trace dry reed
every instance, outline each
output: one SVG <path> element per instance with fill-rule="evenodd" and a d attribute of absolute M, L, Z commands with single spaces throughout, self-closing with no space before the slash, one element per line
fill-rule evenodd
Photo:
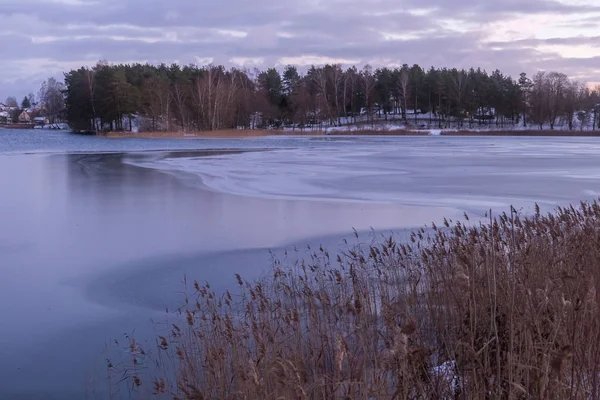
<path fill-rule="evenodd" d="M 451 221 L 414 232 L 407 243 L 400 243 L 391 238 L 332 256 L 324 249 L 315 249 L 305 261 L 287 265 L 275 259 L 270 278 L 251 283 L 237 276 L 238 291 L 217 294 L 207 285 L 195 284 L 168 336 L 157 338 L 157 350 L 151 356 L 132 339 L 128 350 L 135 361 L 127 370 L 128 381 L 142 399 L 151 394 L 177 399 L 595 399 L 600 397 L 600 204 L 596 202 L 560 209 L 549 215 L 520 216 L 514 211 L 477 223 Z M 154 366 L 152 372 L 138 372 L 141 365 Z"/>

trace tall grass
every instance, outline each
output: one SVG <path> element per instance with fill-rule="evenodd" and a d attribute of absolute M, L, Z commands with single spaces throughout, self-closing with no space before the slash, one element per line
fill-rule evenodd
<path fill-rule="evenodd" d="M 129 346 L 132 364 L 125 374 L 135 394 L 184 399 L 595 399 L 600 397 L 600 204 L 596 202 L 560 209 L 551 214 L 522 217 L 513 212 L 475 223 L 445 221 L 444 226 L 413 232 L 408 243 L 399 243 L 390 238 L 373 245 L 351 249 L 339 255 L 331 255 L 324 249 L 315 249 L 307 260 L 289 265 L 275 260 L 268 279 L 250 283 L 237 276 L 237 291 L 217 294 L 207 285 L 193 284 L 193 295 L 188 297 L 168 335 L 158 337 L 156 350 L 143 349 L 132 339 Z"/>

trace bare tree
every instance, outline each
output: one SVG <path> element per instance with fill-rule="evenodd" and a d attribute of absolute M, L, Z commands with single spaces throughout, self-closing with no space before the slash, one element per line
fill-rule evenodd
<path fill-rule="evenodd" d="M 569 81 L 565 74 L 556 72 L 550 72 L 546 77 L 546 85 L 548 96 L 548 111 L 549 121 L 551 129 L 554 129 L 557 118 L 564 105 L 564 100 L 565 90 Z"/>
<path fill-rule="evenodd" d="M 593 130 L 597 129 L 596 128 L 600 129 L 600 85 L 596 86 L 593 92 L 592 99 L 592 104 L 594 112 L 593 121 Z"/>
<path fill-rule="evenodd" d="M 37 102 L 36 97 L 34 93 L 30 93 L 26 96 L 31 106 L 32 107 L 36 107 L 38 103 Z"/>
<path fill-rule="evenodd" d="M 17 97 L 9 96 L 6 100 L 6 106 L 11 107 L 18 107 L 18 102 L 16 98 Z"/>
<path fill-rule="evenodd" d="M 211 130 L 217 130 L 219 126 L 218 117 L 220 98 L 222 95 L 221 91 L 222 75 L 218 69 L 210 65 L 209 70 L 209 89 L 210 97 L 209 95 L 210 105 L 210 124 Z"/>
<path fill-rule="evenodd" d="M 235 115 L 236 101 L 239 96 L 239 87 L 241 79 L 238 79 L 238 74 L 234 73 L 237 71 L 232 71 L 228 74 L 226 76 L 225 88 L 223 98 L 223 103 L 221 107 L 224 112 L 225 117 L 221 119 L 221 127 L 229 127 L 234 125 L 235 120 L 234 115 Z"/>
<path fill-rule="evenodd" d="M 196 104 L 197 112 L 197 128 L 201 130 L 205 128 L 208 124 L 207 99 L 206 101 L 207 93 L 207 80 L 203 72 L 200 72 L 194 80 L 194 88 L 193 92 L 194 100 Z"/>
<path fill-rule="evenodd" d="M 164 130 L 168 131 L 170 128 L 170 105 L 172 97 L 169 82 L 166 78 L 159 76 L 152 76 L 144 82 L 142 90 L 143 96 L 145 100 L 145 105 L 147 109 L 146 114 L 150 116 L 152 120 L 152 130 Z"/>
<path fill-rule="evenodd" d="M 207 102 L 206 107 L 209 127 L 212 131 L 214 125 L 213 106 L 214 101 L 213 100 L 214 95 L 213 80 L 213 71 L 212 66 L 209 66 L 206 79 L 207 79 L 206 85 L 207 89 L 206 98 Z"/>
<path fill-rule="evenodd" d="M 296 105 L 294 117 L 300 122 L 301 126 L 301 130 L 303 130 L 307 120 L 307 116 L 310 109 L 310 94 L 306 85 L 306 80 L 303 79 L 299 85 L 296 88 L 292 95 L 292 102 Z"/>
<path fill-rule="evenodd" d="M 563 114 L 569 130 L 573 130 L 573 124 L 575 117 L 575 113 L 579 106 L 578 83 L 576 82 L 567 81 L 564 91 L 562 109 Z"/>
<path fill-rule="evenodd" d="M 398 87 L 399 92 L 402 102 L 402 116 L 406 124 L 408 124 L 407 109 L 408 100 L 409 92 L 409 88 L 410 78 L 408 68 L 405 66 L 401 69 L 398 81 L 399 89 Z"/>
<path fill-rule="evenodd" d="M 373 94 L 376 83 L 372 67 L 368 64 L 363 67 L 361 74 L 361 78 L 365 96 L 365 103 L 368 119 L 370 119 L 372 125 L 374 124 L 373 113 Z"/>
<path fill-rule="evenodd" d="M 43 82 L 38 96 L 44 107 L 48 115 L 50 122 L 55 123 L 60 113 L 64 110 L 65 106 L 63 93 L 64 89 L 63 83 L 58 81 L 54 78 L 50 78 Z"/>
<path fill-rule="evenodd" d="M 345 82 L 341 65 L 337 64 L 333 64 L 330 69 L 330 79 L 332 83 L 333 88 L 336 117 L 338 124 L 341 124 L 340 117 L 341 117 L 340 102 L 340 88 L 343 82 Z"/>
<path fill-rule="evenodd" d="M 350 108 L 354 123 L 356 123 L 356 111 L 355 104 L 356 92 L 358 84 L 359 75 L 355 67 L 350 67 L 352 68 L 348 68 L 345 74 L 346 76 L 346 80 L 348 84 L 349 95 L 350 99 Z"/>
<path fill-rule="evenodd" d="M 332 115 L 327 94 L 328 88 L 328 78 L 326 70 L 329 66 L 317 68 L 314 74 L 313 79 L 319 91 L 320 106 L 319 108 L 324 117 L 328 119 L 331 125 L 332 119 Z"/>
<path fill-rule="evenodd" d="M 530 102 L 533 121 L 538 124 L 540 130 L 542 130 L 543 126 L 547 119 L 548 101 L 548 93 L 546 73 L 543 71 L 539 71 L 534 77 L 532 81 Z"/>
<path fill-rule="evenodd" d="M 463 97 L 466 91 L 467 86 L 468 82 L 468 78 L 467 73 L 463 70 L 457 71 L 455 68 L 452 72 L 451 76 L 453 92 L 457 107 L 457 111 L 459 120 L 459 126 L 462 126 L 463 118 L 464 114 L 463 103 Z"/>
<path fill-rule="evenodd" d="M 187 116 L 186 103 L 188 95 L 188 88 L 184 83 L 180 82 L 173 83 L 172 92 L 172 96 L 179 115 L 181 126 L 183 131 L 187 131 Z"/>
<path fill-rule="evenodd" d="M 237 93 L 238 87 L 235 73 L 226 74 L 220 67 L 211 66 L 209 69 L 208 77 L 209 93 L 213 96 L 210 100 L 211 109 L 210 110 L 210 130 L 218 130 L 230 126 L 234 123 L 232 118 L 234 99 Z"/>
<path fill-rule="evenodd" d="M 254 89 L 252 81 L 249 77 L 248 71 L 244 70 L 238 71 L 239 77 L 238 82 L 240 95 L 238 99 L 236 122 L 238 126 L 240 125 L 251 129 L 255 129 L 254 123 L 254 119 L 252 116 L 254 110 L 252 101 L 254 93 Z"/>

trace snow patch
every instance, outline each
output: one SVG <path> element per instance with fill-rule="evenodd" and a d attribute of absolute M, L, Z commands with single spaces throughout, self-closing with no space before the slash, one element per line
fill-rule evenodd
<path fill-rule="evenodd" d="M 69 125 L 66 123 L 53 123 L 55 124 L 39 125 L 34 126 L 34 129 L 45 130 L 66 130 L 70 129 Z"/>
<path fill-rule="evenodd" d="M 432 368 L 433 375 L 437 377 L 443 381 L 447 386 L 450 389 L 451 393 L 455 393 L 460 387 L 460 379 L 456 372 L 456 362 L 452 360 L 453 361 L 448 361 L 438 366 Z"/>

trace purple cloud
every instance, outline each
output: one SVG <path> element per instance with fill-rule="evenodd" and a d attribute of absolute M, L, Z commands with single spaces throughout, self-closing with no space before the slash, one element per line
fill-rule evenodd
<path fill-rule="evenodd" d="M 424 67 L 435 66 L 497 68 L 516 77 L 521 72 L 532 74 L 541 69 L 559 69 L 582 80 L 600 83 L 600 6 L 594 2 L 539 0 L 484 0 L 474 3 L 469 0 L 407 0 L 399 4 L 396 0 L 322 0 L 275 2 L 268 0 L 180 0 L 167 2 L 155 0 L 3 0 L 0 4 L 0 38 L 4 45 L 0 68 L 0 100 L 10 94 L 20 96 L 35 90 L 41 81 L 49 75 L 60 76 L 61 71 L 105 59 L 110 62 L 193 63 L 211 61 L 228 65 L 251 63 L 260 67 L 292 60 L 350 61 L 375 65 L 420 64 Z"/>

